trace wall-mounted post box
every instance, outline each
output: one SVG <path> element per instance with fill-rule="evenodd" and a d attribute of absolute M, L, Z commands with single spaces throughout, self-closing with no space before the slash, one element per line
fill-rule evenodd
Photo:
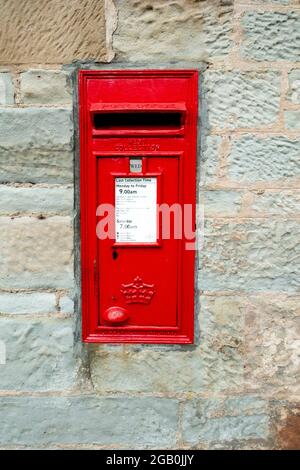
<path fill-rule="evenodd" d="M 195 70 L 122 70 L 116 71 L 79 71 L 80 124 L 80 165 L 82 308 L 83 340 L 87 342 L 169 343 L 192 343 L 194 332 L 194 291 L 196 156 L 198 75 Z"/>

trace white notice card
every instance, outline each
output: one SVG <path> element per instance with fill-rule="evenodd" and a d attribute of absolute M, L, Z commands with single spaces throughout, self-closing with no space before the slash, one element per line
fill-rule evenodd
<path fill-rule="evenodd" d="M 124 243 L 155 243 L 157 240 L 156 214 L 157 194 L 157 178 L 137 178 L 115 178 L 115 220 L 116 242 Z"/>

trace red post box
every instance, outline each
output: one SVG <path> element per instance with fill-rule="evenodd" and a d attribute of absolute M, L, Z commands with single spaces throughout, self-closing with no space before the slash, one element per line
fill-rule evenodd
<path fill-rule="evenodd" d="M 166 343 L 193 343 L 194 329 L 194 292 L 196 157 L 198 75 L 196 70 L 152 70 L 79 71 L 80 128 L 80 167 L 82 310 L 83 342 Z"/>

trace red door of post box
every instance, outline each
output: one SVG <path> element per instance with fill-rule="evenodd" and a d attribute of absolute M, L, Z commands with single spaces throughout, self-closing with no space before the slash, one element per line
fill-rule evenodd
<path fill-rule="evenodd" d="M 148 71 L 81 71 L 79 75 L 80 121 L 80 157 L 82 301 L 83 340 L 87 342 L 186 343 L 193 343 L 194 320 L 195 196 L 196 174 L 197 84 L 197 70 Z"/>

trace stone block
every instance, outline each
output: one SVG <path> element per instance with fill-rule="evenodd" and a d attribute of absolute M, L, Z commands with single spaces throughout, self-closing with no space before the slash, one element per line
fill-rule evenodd
<path fill-rule="evenodd" d="M 252 439 L 268 439 L 270 433 L 268 412 L 266 402 L 258 397 L 244 396 L 228 399 L 197 399 L 189 401 L 185 405 L 183 421 L 183 439 L 189 444 L 197 444 L 226 443 L 233 441 L 237 442 Z"/>
<path fill-rule="evenodd" d="M 203 93 L 207 103 L 208 110 L 207 115 L 209 127 L 236 129 L 234 128 L 254 128 L 264 126 L 268 126 L 276 123 L 278 119 L 280 99 L 280 81 L 278 72 L 244 72 L 234 71 L 230 72 L 218 71 L 208 71 L 204 73 Z"/>
<path fill-rule="evenodd" d="M 143 397 L 101 397 L 86 395 L 71 397 L 0 397 L 0 418 L 2 425 L 0 431 L 0 441 L 2 445 L 24 445 L 34 447 L 41 445 L 47 446 L 55 444 L 61 446 L 65 444 L 96 444 L 104 446 L 110 445 L 115 447 L 126 446 L 130 448 L 133 446 L 170 447 L 174 446 L 178 424 L 178 402 L 174 399 Z"/>
<path fill-rule="evenodd" d="M 38 319 L 30 319 L 21 316 L 12 318 L 0 318 L 0 339 L 6 343 L 6 363 L 1 365 L 0 384 L 0 390 L 45 391 L 70 389 L 74 386 L 76 368 L 73 356 L 73 339 L 72 324 L 69 319 L 52 319 L 48 318 Z M 28 412 L 34 413 L 34 406 L 32 402 Z M 32 424 L 31 418 L 26 424 Z M 12 415 L 6 418 L 11 419 Z"/>
<path fill-rule="evenodd" d="M 11 75 L 8 73 L 0 73 L 0 105 L 10 105 L 14 104 L 14 88 Z"/>
<path fill-rule="evenodd" d="M 244 58 L 248 58 L 260 61 L 276 61 L 280 60 L 289 61 L 299 61 L 300 39 L 299 35 L 300 23 L 300 18 L 299 11 L 280 12 L 273 11 L 261 12 L 256 11 L 245 13 L 241 20 L 244 40 L 241 49 L 241 53 Z"/>
<path fill-rule="evenodd" d="M 56 301 L 55 294 L 51 293 L 43 293 L 34 292 L 30 293 L 0 293 L 0 314 L 22 314 L 51 313 L 56 312 Z"/>
<path fill-rule="evenodd" d="M 5 185 L 0 185 L 0 213 L 4 214 L 20 212 L 40 213 L 55 212 L 71 212 L 73 208 L 73 188 L 57 187 L 39 187 L 35 186 L 29 187 L 16 187 Z"/>
<path fill-rule="evenodd" d="M 202 0 L 200 4 L 186 0 L 178 0 L 163 3 L 158 0 L 151 2 L 144 0 L 137 2 L 133 0 L 125 2 L 117 0 L 116 5 L 118 13 L 118 26 L 113 38 L 113 45 L 117 58 L 123 61 L 128 60 L 135 62 L 149 62 L 149 60 L 160 62 L 181 60 L 186 61 L 190 60 L 195 61 L 206 60 L 210 57 L 225 56 L 230 50 L 232 45 L 231 36 L 233 25 L 232 17 L 233 9 L 233 0 L 222 2 L 215 0 Z"/>
<path fill-rule="evenodd" d="M 18 217 L 14 218 L 0 217 L 0 224 L 1 236 L 0 241 L 1 263 L 0 287 L 5 288 L 73 288 L 73 232 L 70 217 L 55 216 L 44 219 L 32 217 Z"/>
<path fill-rule="evenodd" d="M 104 0 L 55 0 L 55 3 L 44 0 L 35 1 L 21 0 L 13 0 L 9 1 L 1 0 L 1 30 L 6 32 L 0 37 L 1 63 L 44 63 L 70 63 L 75 60 L 107 60 L 104 4 Z"/>
<path fill-rule="evenodd" d="M 21 102 L 25 104 L 50 104 L 71 105 L 72 101 L 72 97 L 70 84 L 68 82 L 68 75 L 66 72 L 58 70 L 30 70 L 21 74 L 20 82 L 21 98 Z"/>
<path fill-rule="evenodd" d="M 230 179 L 241 184 L 247 183 L 264 182 L 281 182 L 287 183 L 297 181 L 300 175 L 300 139 L 289 139 L 285 137 L 273 137 L 261 138 L 251 135 L 247 135 L 232 141 L 232 149 L 228 159 L 229 168 L 228 173 Z"/>
<path fill-rule="evenodd" d="M 245 291 L 243 292 L 263 291 L 300 292 L 299 280 L 300 268 L 298 260 L 300 247 L 299 243 L 300 235 L 300 225 L 298 220 L 279 220 L 243 219 L 239 221 L 232 221 L 224 219 L 208 219 L 205 224 L 204 237 L 204 246 L 200 256 L 200 277 L 199 281 L 202 289 L 210 291 L 222 290 Z"/>

